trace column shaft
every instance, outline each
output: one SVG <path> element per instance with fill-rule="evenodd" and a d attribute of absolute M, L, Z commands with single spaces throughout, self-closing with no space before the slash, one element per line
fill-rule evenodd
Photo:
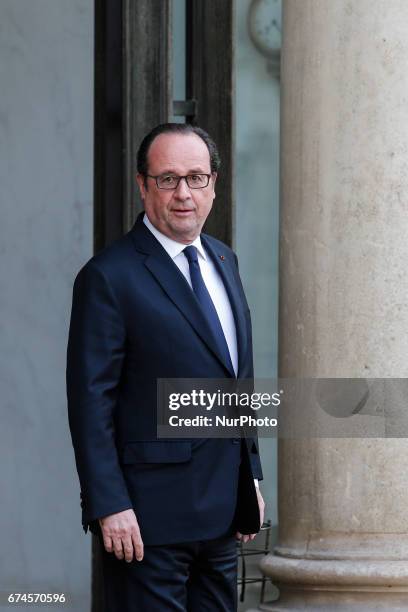
<path fill-rule="evenodd" d="M 408 303 L 405 279 L 408 256 L 408 122 L 407 118 L 408 78 L 408 3 L 402 0 L 285 0 L 283 18 L 281 164 L 280 377 L 362 377 L 367 378 L 408 377 Z M 279 441 L 279 542 L 274 554 L 266 558 L 262 568 L 281 589 L 281 599 L 269 610 L 399 610 L 408 608 L 408 448 L 406 439 L 324 439 Z"/>

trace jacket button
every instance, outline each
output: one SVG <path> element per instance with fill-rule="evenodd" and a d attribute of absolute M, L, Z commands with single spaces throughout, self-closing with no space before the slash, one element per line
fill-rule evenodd
<path fill-rule="evenodd" d="M 240 439 L 238 438 L 233 438 L 232 441 L 233 444 L 238 444 L 240 443 Z"/>

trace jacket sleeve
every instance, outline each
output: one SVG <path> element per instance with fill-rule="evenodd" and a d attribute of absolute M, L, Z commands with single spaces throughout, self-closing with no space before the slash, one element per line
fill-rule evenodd
<path fill-rule="evenodd" d="M 67 354 L 67 367 L 66 374 L 69 423 L 80 483 L 83 514 L 82 520 L 85 531 L 91 521 L 132 507 L 123 474 L 119 462 L 115 443 L 113 418 L 124 356 L 126 335 L 123 318 L 112 290 L 104 275 L 92 259 L 79 273 L 74 283 L 72 307 Z"/>
<path fill-rule="evenodd" d="M 257 437 L 253 437 L 246 440 L 248 446 L 249 456 L 252 472 L 253 478 L 259 480 L 259 481 L 263 480 L 263 476 L 260 458 L 259 452 L 258 441 Z"/>
<path fill-rule="evenodd" d="M 248 445 L 249 455 L 253 477 L 259 480 L 259 481 L 263 480 L 263 474 L 261 464 L 259 449 L 259 444 L 257 435 L 256 435 L 247 441 Z M 250 334 L 249 341 L 252 349 L 252 325 L 250 322 Z"/>
<path fill-rule="evenodd" d="M 253 478 L 259 480 L 263 480 L 263 476 L 260 457 L 258 438 L 256 434 L 254 437 L 248 438 L 246 439 Z M 252 355 L 253 346 L 252 335 L 252 324 L 249 316 L 248 337 L 248 341 Z M 238 258 L 234 252 L 234 258 L 237 269 L 239 274 Z M 252 380 L 254 375 L 252 366 Z"/>

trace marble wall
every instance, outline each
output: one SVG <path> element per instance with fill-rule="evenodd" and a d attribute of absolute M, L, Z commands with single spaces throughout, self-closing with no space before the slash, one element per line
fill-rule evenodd
<path fill-rule="evenodd" d="M 0 479 L 1 490 L 0 527 L 2 538 L 0 561 L 0 591 L 15 589 L 66 593 L 73 603 L 65 608 L 82 612 L 90 606 L 90 538 L 83 533 L 80 523 L 79 489 L 67 422 L 65 388 L 65 355 L 72 286 L 75 273 L 92 252 L 93 75 L 93 1 L 86 0 L 1 0 L 0 11 L 0 195 L 1 208 L 0 239 L 1 412 L 0 445 L 1 450 Z"/>
<path fill-rule="evenodd" d="M 236 182 L 235 247 L 239 257 L 240 270 L 251 311 L 253 330 L 255 373 L 256 378 L 273 378 L 277 375 L 278 313 L 278 241 L 279 219 L 279 120 L 280 82 L 278 77 L 272 75 L 267 59 L 258 52 L 248 34 L 248 16 L 251 0 L 238 0 L 236 4 Z M 277 520 L 277 476 L 276 441 L 272 439 L 260 440 L 265 478 L 261 486 L 267 503 L 267 515 L 276 526 Z"/>

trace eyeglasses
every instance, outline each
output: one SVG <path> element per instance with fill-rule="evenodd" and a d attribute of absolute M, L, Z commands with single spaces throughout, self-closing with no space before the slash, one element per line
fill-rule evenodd
<path fill-rule="evenodd" d="M 191 174 L 183 176 L 173 175 L 169 174 L 157 175 L 159 176 L 145 175 L 148 177 L 155 179 L 157 187 L 164 190 L 176 190 L 181 180 L 181 179 L 185 179 L 187 184 L 190 189 L 202 189 L 208 186 L 211 174 Z"/>

